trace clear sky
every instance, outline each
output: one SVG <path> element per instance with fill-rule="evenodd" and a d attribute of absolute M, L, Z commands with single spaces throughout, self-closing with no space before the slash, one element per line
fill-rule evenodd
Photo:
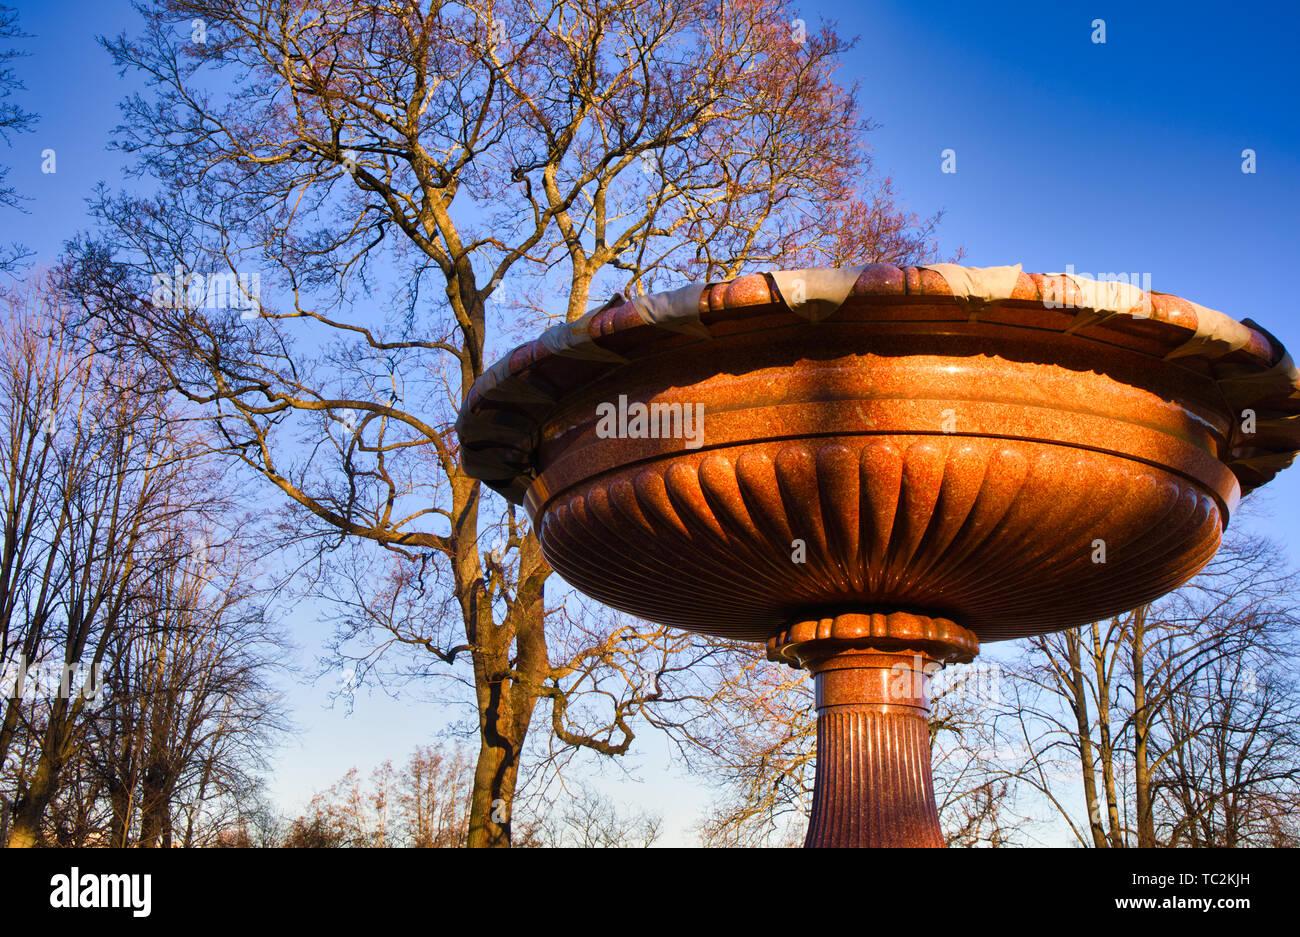
<path fill-rule="evenodd" d="M 837 20 L 842 34 L 859 37 L 843 76 L 860 82 L 864 112 L 882 125 L 870 137 L 878 170 L 892 175 L 907 205 L 923 215 L 946 209 L 940 239 L 945 255 L 962 246 L 971 265 L 1023 264 L 1028 271 L 1132 271 L 1151 275 L 1151 286 L 1262 324 L 1300 355 L 1300 325 L 1295 286 L 1300 158 L 1296 98 L 1300 88 L 1300 4 L 1288 1 L 1239 4 L 1101 2 L 809 2 L 792 8 L 812 25 L 820 16 Z M 132 87 L 115 74 L 94 35 L 135 29 L 136 18 L 126 0 L 7 0 L 19 9 L 31 56 L 16 64 L 29 89 L 17 101 L 42 117 L 34 132 L 18 136 L 0 160 L 13 167 L 9 180 L 30 199 L 28 215 L 0 212 L 0 241 L 22 240 L 46 263 L 85 220 L 84 199 L 96 181 L 121 182 L 119 158 L 105 150 L 119 101 Z M 351 768 L 404 757 L 414 745 L 432 739 L 446 718 L 426 705 L 362 698 L 351 718 L 323 708 L 323 688 L 293 689 L 294 715 L 306 732 L 281 758 L 273 790 L 288 808 Z M 622 798 L 667 814 L 669 841 L 678 841 L 706 799 L 693 782 L 675 779 L 661 745 L 650 743 L 642 760 L 644 784 L 620 786 Z M 1262 525 L 1300 559 L 1300 472 L 1299 467 L 1283 474 L 1269 487 Z M 307 660 L 324 633 L 307 611 L 291 624 Z M 40 172 L 45 149 L 56 151 L 56 173 Z M 956 173 L 942 173 L 942 152 L 955 150 Z M 1241 172 L 1246 148 L 1255 152 L 1256 172 Z M 1105 21 L 1105 44 L 1092 42 L 1097 18 Z"/>

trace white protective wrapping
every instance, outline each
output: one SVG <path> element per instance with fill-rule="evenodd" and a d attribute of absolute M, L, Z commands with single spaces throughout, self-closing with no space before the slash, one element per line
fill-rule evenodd
<path fill-rule="evenodd" d="M 782 299 L 791 311 L 815 324 L 833 313 L 844 303 L 865 267 L 857 266 L 836 268 L 816 268 L 775 271 L 770 274 Z"/>
<path fill-rule="evenodd" d="M 980 268 L 947 263 L 925 264 L 920 268 L 934 271 L 940 274 L 946 282 L 954 297 L 967 311 L 972 322 L 984 307 L 992 303 L 1010 299 L 1022 270 L 1021 264 Z"/>
<path fill-rule="evenodd" d="M 710 338 L 710 334 L 700 319 L 700 299 L 707 284 L 696 282 L 672 291 L 634 298 L 632 302 L 642 320 L 647 324 L 687 334 Z"/>
<path fill-rule="evenodd" d="M 1167 353 L 1164 358 L 1171 359 L 1192 355 L 1215 358 L 1239 349 L 1248 344 L 1251 334 L 1250 329 L 1235 319 L 1219 311 L 1188 301 L 1195 309 L 1197 316 L 1197 326 L 1195 334 L 1183 344 Z"/>

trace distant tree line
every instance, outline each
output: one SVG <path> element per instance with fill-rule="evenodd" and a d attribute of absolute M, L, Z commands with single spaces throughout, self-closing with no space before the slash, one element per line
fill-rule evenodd
<path fill-rule="evenodd" d="M 256 789 L 265 751 L 285 723 L 269 676 L 282 657 L 277 628 L 267 617 L 255 525 L 241 514 L 200 426 L 154 385 L 143 362 L 129 358 L 106 359 L 71 332 L 59 293 L 36 279 L 0 298 L 0 680 L 5 694 L 0 702 L 0 831 L 9 846 L 64 845 L 162 846 L 207 844 Z"/>
<path fill-rule="evenodd" d="M 473 761 L 467 750 L 458 744 L 417 747 L 400 769 L 385 761 L 364 778 L 355 767 L 329 787 L 315 794 L 303 811 L 289 820 L 268 805 L 262 805 L 219 833 L 213 845 L 231 848 L 453 848 L 467 846 Z M 556 808 L 540 816 L 523 815 L 519 821 L 516 846 L 597 848 L 648 847 L 659 841 L 663 818 L 644 811 L 620 808 L 612 798 L 587 787 L 575 786 Z"/>

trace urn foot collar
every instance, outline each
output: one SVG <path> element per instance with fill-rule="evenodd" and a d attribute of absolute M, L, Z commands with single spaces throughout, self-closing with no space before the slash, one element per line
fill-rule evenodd
<path fill-rule="evenodd" d="M 799 621 L 767 641 L 767 659 L 786 663 L 797 668 L 813 669 L 815 661 L 842 650 L 868 648 L 880 651 L 913 650 L 941 664 L 973 661 L 979 650 L 979 641 L 974 633 L 948 619 L 900 611 L 887 613 L 849 613 Z"/>

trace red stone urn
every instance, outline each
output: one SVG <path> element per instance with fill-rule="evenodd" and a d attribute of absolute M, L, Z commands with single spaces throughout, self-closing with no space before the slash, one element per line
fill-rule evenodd
<path fill-rule="evenodd" d="M 1300 445 L 1300 377 L 1280 344 L 1261 328 L 1170 295 L 1075 276 L 1026 274 L 1018 268 L 872 266 L 758 274 L 628 301 L 620 298 L 515 350 L 477 380 L 458 421 L 465 470 L 528 510 L 546 557 L 567 582 L 604 603 L 641 618 L 716 636 L 766 643 L 768 657 L 814 673 L 819 727 L 816 783 L 807 846 L 942 846 L 930 772 L 927 683 L 937 666 L 974 659 L 980 644 L 1074 627 L 1149 602 L 1185 582 L 1213 556 L 1238 498 L 1289 465 Z"/>

